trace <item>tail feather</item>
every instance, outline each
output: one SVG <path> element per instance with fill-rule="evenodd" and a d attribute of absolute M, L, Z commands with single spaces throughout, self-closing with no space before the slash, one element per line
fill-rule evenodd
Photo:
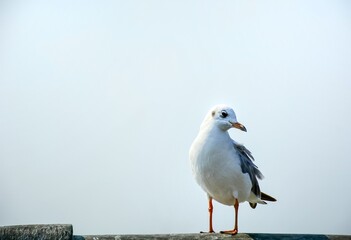
<path fill-rule="evenodd" d="M 269 195 L 262 192 L 261 193 L 261 200 L 270 201 L 274 202 L 277 201 L 274 197 L 269 196 Z"/>
<path fill-rule="evenodd" d="M 276 199 L 267 194 L 266 194 L 262 192 L 261 193 L 261 198 L 257 198 L 257 196 L 255 196 L 255 199 L 251 199 L 252 201 L 251 203 L 249 200 L 249 206 L 250 204 L 251 208 L 255 209 L 257 205 L 257 203 L 262 204 L 268 204 L 264 201 L 270 201 L 275 202 L 276 200 Z M 252 195 L 254 194 L 252 193 L 251 193 Z"/>

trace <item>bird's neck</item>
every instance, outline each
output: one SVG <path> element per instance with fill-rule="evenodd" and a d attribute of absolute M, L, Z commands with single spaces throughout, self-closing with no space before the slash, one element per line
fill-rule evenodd
<path fill-rule="evenodd" d="M 228 131 L 222 129 L 215 125 L 205 125 L 201 130 L 201 134 L 207 138 L 215 138 L 219 140 L 220 138 L 226 139 L 230 138 Z"/>

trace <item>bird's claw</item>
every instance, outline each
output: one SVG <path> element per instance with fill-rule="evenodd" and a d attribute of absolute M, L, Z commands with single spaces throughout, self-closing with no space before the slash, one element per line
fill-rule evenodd
<path fill-rule="evenodd" d="M 238 232 L 238 230 L 236 229 L 232 229 L 234 230 L 220 231 L 221 234 L 223 234 L 236 235 Z"/>

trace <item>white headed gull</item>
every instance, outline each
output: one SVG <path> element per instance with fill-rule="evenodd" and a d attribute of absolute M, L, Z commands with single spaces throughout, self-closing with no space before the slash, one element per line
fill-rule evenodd
<path fill-rule="evenodd" d="M 247 148 L 231 139 L 227 131 L 231 128 L 236 128 L 246 132 L 246 128 L 242 124 L 237 121 L 235 113 L 232 108 L 225 105 L 217 105 L 209 111 L 201 125 L 200 130 L 190 149 L 190 159 L 193 173 L 197 182 L 208 195 L 209 213 L 209 233 L 214 232 L 212 222 L 212 216 L 213 210 L 212 199 L 226 205 L 234 205 L 235 211 L 235 222 L 233 230 L 225 231 L 220 232 L 235 235 L 238 231 L 238 213 L 239 203 L 248 201 L 251 207 L 255 208 L 257 203 L 266 204 L 265 200 L 268 201 L 277 201 L 274 198 L 260 191 L 260 189 L 257 178 L 262 179 L 263 175 L 253 162 L 254 159 L 250 152 Z"/>

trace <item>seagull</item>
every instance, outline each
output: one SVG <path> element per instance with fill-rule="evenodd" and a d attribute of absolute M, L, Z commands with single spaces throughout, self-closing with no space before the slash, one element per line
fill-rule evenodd
<path fill-rule="evenodd" d="M 236 128 L 246 132 L 245 126 L 238 122 L 234 111 L 231 107 L 222 104 L 214 107 L 208 112 L 200 127 L 200 131 L 190 147 L 189 156 L 194 177 L 203 190 L 207 193 L 208 199 L 209 223 L 209 233 L 214 233 L 212 222 L 213 206 L 212 201 L 213 199 L 222 204 L 234 207 L 235 217 L 234 230 L 222 231 L 219 233 L 234 235 L 238 233 L 238 214 L 239 204 L 247 201 L 253 209 L 259 204 L 266 204 L 266 201 L 276 201 L 276 199 L 260 191 L 258 180 L 263 178 L 262 174 L 255 164 L 253 163 L 254 159 L 250 151 L 244 146 L 231 139 L 229 135 L 228 130 L 232 128 Z"/>

